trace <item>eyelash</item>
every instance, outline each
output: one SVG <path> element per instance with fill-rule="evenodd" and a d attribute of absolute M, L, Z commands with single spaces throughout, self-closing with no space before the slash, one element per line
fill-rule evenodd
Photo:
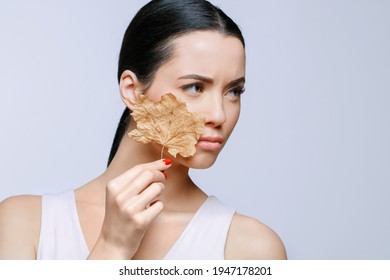
<path fill-rule="evenodd" d="M 185 85 L 180 88 L 185 91 L 191 95 L 196 96 L 200 95 L 203 91 L 204 89 L 204 85 L 201 83 L 193 83 L 191 84 Z M 240 86 L 237 86 L 227 91 L 227 96 L 230 92 L 234 92 L 233 98 L 234 97 L 238 97 L 244 93 L 246 89 Z M 197 88 L 196 92 L 190 92 L 189 89 L 193 87 L 197 87 Z"/>
<path fill-rule="evenodd" d="M 235 95 L 233 96 L 237 97 L 241 96 L 245 91 L 245 88 L 239 86 L 234 88 L 233 88 L 228 91 L 228 93 L 234 91 L 236 91 Z"/>
<path fill-rule="evenodd" d="M 191 95 L 198 96 L 196 95 L 200 95 L 200 93 L 202 93 L 204 89 L 204 85 L 200 83 L 194 83 L 186 85 L 185 85 L 180 88 L 185 91 Z M 192 92 L 191 92 L 188 90 L 192 87 L 198 87 L 200 92 L 197 91 L 196 93 Z"/>

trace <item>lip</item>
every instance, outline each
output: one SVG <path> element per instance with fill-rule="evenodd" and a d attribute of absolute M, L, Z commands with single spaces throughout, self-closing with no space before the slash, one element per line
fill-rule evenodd
<path fill-rule="evenodd" d="M 217 151 L 221 149 L 223 141 L 223 138 L 219 136 L 203 136 L 201 137 L 200 137 L 197 144 L 196 145 L 197 148 L 208 151 Z"/>

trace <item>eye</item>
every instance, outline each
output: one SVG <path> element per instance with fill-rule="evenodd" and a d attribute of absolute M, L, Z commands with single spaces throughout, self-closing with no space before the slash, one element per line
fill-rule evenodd
<path fill-rule="evenodd" d="M 185 91 L 191 95 L 199 95 L 203 92 L 204 88 L 204 86 L 200 83 L 193 83 L 195 84 L 191 84 L 180 87 Z"/>
<path fill-rule="evenodd" d="M 238 98 L 245 92 L 245 88 L 244 88 L 240 86 L 236 87 L 235 87 L 229 90 L 226 94 L 226 95 L 234 98 Z"/>

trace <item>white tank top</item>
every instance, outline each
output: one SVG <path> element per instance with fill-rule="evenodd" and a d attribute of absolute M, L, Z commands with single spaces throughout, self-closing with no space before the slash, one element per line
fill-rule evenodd
<path fill-rule="evenodd" d="M 86 259 L 89 254 L 89 251 L 81 229 L 76 206 L 75 198 L 73 190 L 69 190 L 62 193 L 56 194 L 46 194 L 42 196 L 42 212 L 40 236 L 38 246 L 37 259 L 60 259 L 64 260 L 75 259 Z M 214 196 L 209 196 L 197 211 L 183 232 L 163 259 L 171 260 L 175 259 L 179 260 L 200 259 L 207 260 L 224 259 L 224 249 L 229 228 L 235 211 L 224 205 Z"/>

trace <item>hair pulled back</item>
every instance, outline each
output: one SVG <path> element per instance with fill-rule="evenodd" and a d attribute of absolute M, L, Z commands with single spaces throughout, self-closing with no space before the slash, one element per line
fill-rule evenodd
<path fill-rule="evenodd" d="M 130 23 L 125 33 L 122 44 L 119 57 L 118 74 L 118 82 L 122 73 L 126 70 L 130 70 L 135 73 L 140 82 L 147 86 L 152 82 L 155 73 L 162 64 L 171 58 L 175 47 L 172 44 L 172 40 L 180 36 L 193 31 L 201 31 L 210 30 L 237 37 L 245 47 L 244 39 L 239 28 L 233 20 L 229 17 L 219 8 L 204 0 L 153 0 L 141 8 Z M 111 149 L 108 161 L 109 166 L 118 149 L 121 141 L 128 128 L 130 120 L 130 111 L 127 107 L 121 116 Z"/>

